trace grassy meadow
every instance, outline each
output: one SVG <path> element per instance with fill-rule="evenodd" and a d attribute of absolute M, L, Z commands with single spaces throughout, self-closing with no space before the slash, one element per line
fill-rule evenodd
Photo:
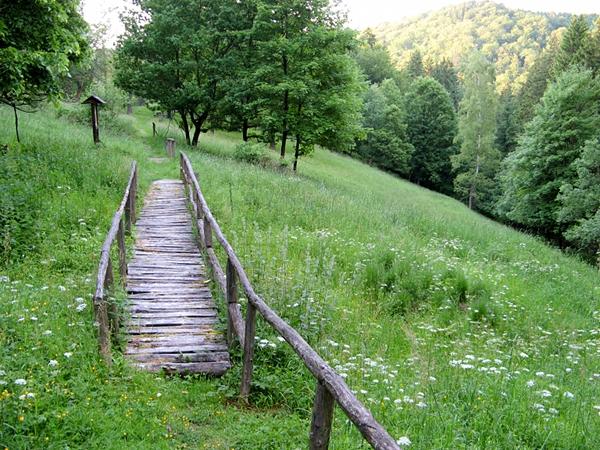
<path fill-rule="evenodd" d="M 203 134 L 199 149 L 187 149 L 209 204 L 261 295 L 325 357 L 393 436 L 409 438 L 411 449 L 456 448 L 600 449 L 600 286 L 598 270 L 533 238 L 486 219 L 452 199 L 411 184 L 350 159 L 321 149 L 300 161 L 298 175 L 277 166 L 277 152 L 268 150 L 262 164 L 248 164 L 235 158 L 239 136 L 229 133 Z M 112 130 L 101 130 L 102 146 L 91 145 L 91 130 L 49 110 L 21 117 L 23 145 L 15 143 L 11 111 L 0 107 L 0 142 L 10 144 L 0 155 L 0 447 L 14 449 L 114 448 L 305 449 L 315 383 L 293 352 L 260 320 L 250 408 L 236 404 L 240 368 L 238 351 L 233 369 L 220 379 L 165 376 L 138 372 L 128 367 L 116 351 L 114 367 L 104 367 L 97 353 L 91 302 L 99 250 L 121 196 L 132 159 L 139 161 L 141 196 L 154 179 L 179 177 L 178 160 L 161 160 L 165 134 L 178 138 L 178 149 L 185 147 L 176 127 L 141 108 L 132 116 L 120 116 Z M 369 448 L 340 410 L 336 411 L 331 449 Z M 159 122 L 160 137 L 151 137 L 151 120 Z"/>

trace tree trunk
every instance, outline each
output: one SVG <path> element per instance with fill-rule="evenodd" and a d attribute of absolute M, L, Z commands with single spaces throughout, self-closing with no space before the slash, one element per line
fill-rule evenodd
<path fill-rule="evenodd" d="M 184 111 L 179 111 L 182 121 L 182 126 L 185 136 L 187 146 L 191 145 L 190 136 L 189 124 L 187 118 L 187 113 Z"/>
<path fill-rule="evenodd" d="M 246 142 L 248 141 L 248 132 L 249 126 L 248 119 L 244 119 L 243 122 L 242 127 L 243 141 Z"/>
<path fill-rule="evenodd" d="M 300 145 L 301 139 L 300 135 L 296 135 L 296 139 L 295 152 L 293 166 L 293 171 L 296 172 L 297 170 L 297 166 L 299 157 Z"/>
<path fill-rule="evenodd" d="M 77 88 L 76 89 L 75 99 L 78 103 L 79 102 L 84 89 L 84 86 L 82 82 L 78 80 L 79 81 L 76 81 Z"/>
<path fill-rule="evenodd" d="M 208 111 L 205 111 L 197 117 L 197 119 L 194 118 L 193 114 L 191 115 L 192 119 L 191 119 L 194 125 L 194 132 L 191 143 L 192 147 L 197 147 L 199 139 L 202 129 L 202 127 L 208 116 Z"/>
<path fill-rule="evenodd" d="M 287 89 L 284 93 L 283 107 L 284 119 L 283 117 L 282 138 L 280 150 L 280 159 L 284 159 L 286 151 L 286 145 L 288 133 L 288 120 L 287 116 L 289 108 L 289 93 Z"/>
<path fill-rule="evenodd" d="M 476 191 L 476 181 L 479 173 L 480 167 L 480 157 L 478 154 L 476 157 L 476 162 L 475 173 L 469 190 L 469 194 L 468 205 L 470 209 L 473 209 L 475 205 Z M 480 135 L 479 138 L 478 145 L 479 147 L 480 141 Z"/>
<path fill-rule="evenodd" d="M 286 150 L 286 145 L 288 133 L 288 122 L 289 100 L 289 91 L 286 89 L 284 93 L 283 104 L 283 117 L 282 138 L 280 154 L 281 159 L 284 159 Z M 284 54 L 282 57 L 282 65 L 284 77 L 287 82 L 288 68 L 288 62 L 287 55 Z"/>
<path fill-rule="evenodd" d="M 13 104 L 14 117 L 15 121 L 15 127 L 17 142 L 19 143 L 21 142 L 20 140 L 19 129 L 18 114 L 17 109 L 15 104 Z"/>

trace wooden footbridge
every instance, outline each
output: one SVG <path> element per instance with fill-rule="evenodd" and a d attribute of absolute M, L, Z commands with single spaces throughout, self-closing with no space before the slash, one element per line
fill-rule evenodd
<path fill-rule="evenodd" d="M 243 348 L 240 399 L 248 403 L 251 385 L 257 312 L 291 346 L 317 381 L 309 441 L 309 449 L 328 449 L 334 407 L 337 403 L 374 449 L 400 449 L 398 444 L 355 396 L 343 380 L 291 326 L 278 316 L 254 290 L 240 262 L 207 205 L 188 157 L 181 152 L 181 180 L 160 180 L 153 182 L 146 196 L 139 218 L 136 222 L 137 165 L 133 162 L 128 184 L 101 251 L 94 303 L 95 322 L 98 328 L 99 350 L 106 363 L 112 364 L 111 344 L 117 347 L 124 341 L 123 357 L 140 370 L 221 375 L 231 367 L 229 348 L 235 344 Z M 121 304 L 114 297 L 113 250 L 119 263 L 118 278 L 127 295 L 127 303 Z M 222 292 L 225 301 L 222 308 L 227 318 L 226 330 L 221 330 L 212 292 Z M 213 236 L 227 258 L 225 272 L 213 247 Z M 247 299 L 246 318 L 242 315 L 239 300 L 240 289 Z M 135 241 L 128 263 L 127 240 Z M 125 237 L 135 224 L 135 239 Z M 218 289 L 210 289 L 213 281 Z"/>

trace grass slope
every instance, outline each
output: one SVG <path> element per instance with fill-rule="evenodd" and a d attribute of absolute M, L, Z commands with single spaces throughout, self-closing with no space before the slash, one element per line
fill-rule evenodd
<path fill-rule="evenodd" d="M 201 149 L 189 151 L 209 204 L 255 283 L 256 290 L 342 373 L 351 387 L 395 437 L 408 436 L 415 448 L 600 448 L 599 282 L 597 270 L 534 239 L 474 214 L 458 202 L 410 184 L 342 156 L 323 151 L 300 161 L 300 175 L 241 163 L 232 159 L 235 134 L 203 135 Z M 98 251 L 126 180 L 129 161 L 135 158 L 140 164 L 142 194 L 153 178 L 178 176 L 177 162 L 153 163 L 148 157 L 162 156 L 162 138 L 151 139 L 149 112 L 140 109 L 134 117 L 122 117 L 124 133 L 103 133 L 104 147 L 90 146 L 89 129 L 56 119 L 50 111 L 22 118 L 25 145 L 18 151 L 13 143 L 0 157 L 0 196 L 4 234 L 0 295 L 0 443 L 7 448 L 305 448 L 314 382 L 292 352 L 260 321 L 251 409 L 238 407 L 234 401 L 239 383 L 239 363 L 219 381 L 201 377 L 171 378 L 132 371 L 118 359 L 113 369 L 105 369 L 97 356 L 90 308 Z M 339 449 L 367 447 L 345 417 L 337 410 L 331 447 Z M 0 143 L 13 140 L 10 111 L 0 108 Z"/>

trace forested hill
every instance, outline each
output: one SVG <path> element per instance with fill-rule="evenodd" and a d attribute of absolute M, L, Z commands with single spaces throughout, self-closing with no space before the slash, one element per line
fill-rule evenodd
<path fill-rule="evenodd" d="M 424 57 L 438 61 L 446 57 L 458 66 L 464 57 L 476 47 L 496 63 L 497 89 L 501 92 L 509 88 L 514 92 L 524 83 L 527 71 L 539 53 L 553 37 L 569 24 L 572 14 L 543 13 L 509 9 L 503 5 L 489 1 L 473 1 L 457 5 L 451 6 L 397 23 L 386 23 L 371 29 L 377 39 L 387 46 L 393 60 L 400 67 L 406 64 L 412 52 L 418 49 Z M 590 24 L 595 19 L 596 15 L 588 15 Z"/>

